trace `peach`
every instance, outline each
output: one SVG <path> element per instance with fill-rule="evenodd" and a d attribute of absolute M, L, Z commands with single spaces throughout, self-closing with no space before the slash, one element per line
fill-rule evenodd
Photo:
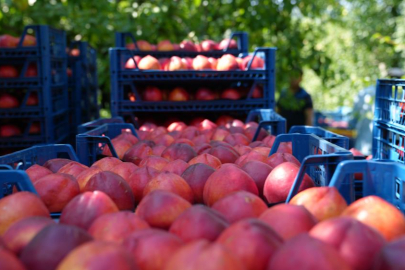
<path fill-rule="evenodd" d="M 199 155 L 189 161 L 188 164 L 191 165 L 199 163 L 203 163 L 215 169 L 222 165 L 221 161 L 219 159 L 212 155 L 205 153 L 200 155 Z"/>
<path fill-rule="evenodd" d="M 76 179 L 78 175 L 88 168 L 88 167 L 84 165 L 79 163 L 72 162 L 67 164 L 58 170 L 58 173 L 67 174 L 72 176 Z"/>
<path fill-rule="evenodd" d="M 231 164 L 225 164 L 220 167 L 213 173 L 210 175 L 205 184 L 203 192 L 203 197 L 204 201 L 208 206 L 212 206 L 216 202 L 222 198 L 233 192 L 238 191 L 244 190 L 253 193 L 254 195 L 258 195 L 258 190 L 256 185 L 252 178 L 245 172 L 239 168 L 235 165 Z"/>
<path fill-rule="evenodd" d="M 252 149 L 251 147 L 244 145 L 238 145 L 240 144 L 236 145 L 235 144 L 234 149 L 240 154 L 238 155 L 243 156 L 245 154 L 249 153 Z"/>
<path fill-rule="evenodd" d="M 200 135 L 199 135 L 193 138 L 192 141 L 194 145 L 198 145 L 207 144 L 211 141 L 209 140 L 210 136 L 209 137 L 205 134 L 202 134 Z"/>
<path fill-rule="evenodd" d="M 142 200 L 143 196 L 143 192 L 146 185 L 155 177 L 160 174 L 160 171 L 153 168 L 154 167 L 149 167 L 145 166 L 147 167 L 142 167 L 138 169 L 132 174 L 130 176 L 127 180 L 127 181 L 129 185 L 130 186 L 135 198 L 135 203 L 139 203 Z"/>
<path fill-rule="evenodd" d="M 197 125 L 197 128 L 201 131 L 208 130 L 212 130 L 218 127 L 217 126 L 217 125 L 211 121 L 207 119 L 205 119 Z"/>
<path fill-rule="evenodd" d="M 224 54 L 219 60 L 218 58 L 217 69 L 219 71 L 224 71 L 235 70 L 239 69 L 239 65 L 237 61 L 236 60 L 235 56 L 234 56 L 230 54 Z"/>
<path fill-rule="evenodd" d="M 223 145 L 219 145 L 212 148 L 208 151 L 208 153 L 216 157 L 220 160 L 222 164 L 229 163 L 233 163 L 241 156 L 232 148 L 230 148 Z"/>
<path fill-rule="evenodd" d="M 184 161 L 180 159 L 179 159 L 168 162 L 162 169 L 162 172 L 168 172 L 180 175 L 189 167 L 189 164 Z"/>
<path fill-rule="evenodd" d="M 83 229 L 73 226 L 61 224 L 57 224 L 53 225 L 49 225 L 39 232 L 28 244 L 22 251 L 20 258 L 24 265 L 31 270 L 48 270 L 55 269 L 58 265 L 72 250 L 81 245 L 92 240 L 92 237 Z"/>
<path fill-rule="evenodd" d="M 128 179 L 130 175 L 138 169 L 138 165 L 137 167 L 135 164 L 128 162 L 123 162 L 119 164 L 110 169 L 109 171 L 116 174 L 120 176 L 127 182 Z"/>
<path fill-rule="evenodd" d="M 191 51 L 196 52 L 197 50 L 194 43 L 190 41 L 186 40 L 182 41 L 179 45 L 181 49 L 182 50 L 187 51 Z"/>
<path fill-rule="evenodd" d="M 263 69 L 265 64 L 263 59 L 257 56 L 256 55 L 253 59 L 251 64 L 250 69 Z M 247 69 L 249 63 L 253 56 L 250 55 L 245 57 L 244 56 L 242 64 L 243 70 Z"/>
<path fill-rule="evenodd" d="M 405 237 L 402 237 L 385 245 L 380 251 L 375 258 L 373 267 L 369 269 L 376 270 L 399 270 L 405 263 L 405 258 L 403 255 L 405 251 Z"/>
<path fill-rule="evenodd" d="M 138 64 L 141 59 L 141 57 L 139 56 L 135 56 L 133 57 L 128 59 L 125 64 L 125 69 L 136 69 Z"/>
<path fill-rule="evenodd" d="M 149 193 L 155 190 L 164 190 L 172 192 L 180 196 L 191 203 L 194 201 L 192 189 L 184 179 L 180 176 L 176 174 L 168 172 L 162 172 L 151 180 L 145 187 L 143 193 L 144 197 Z"/>
<path fill-rule="evenodd" d="M 123 247 L 130 252 L 140 269 L 149 270 L 156 270 L 163 269 L 167 262 L 183 244 L 182 240 L 176 236 L 160 229 L 147 229 L 135 232 L 129 236 L 123 243 Z"/>
<path fill-rule="evenodd" d="M 196 145 L 190 140 L 185 138 L 179 138 L 175 140 L 174 143 L 177 144 L 187 144 L 191 146 L 192 147 Z"/>
<path fill-rule="evenodd" d="M 289 240 L 299 234 L 308 232 L 316 225 L 317 221 L 315 217 L 304 207 L 295 205 L 287 204 L 278 204 L 278 205 L 271 207 L 262 213 L 259 218 L 261 220 L 267 224 L 285 240 Z"/>
<path fill-rule="evenodd" d="M 197 55 L 193 60 L 192 66 L 194 70 L 211 70 L 212 68 L 212 66 L 210 62 L 209 62 L 207 57 L 202 55 Z"/>
<path fill-rule="evenodd" d="M 113 201 L 104 193 L 100 191 L 95 191 L 93 192 L 85 192 L 80 194 L 71 200 L 66 206 L 63 210 L 60 219 L 60 223 L 63 224 L 74 225 L 81 228 L 87 230 L 91 225 L 95 219 L 104 214 L 111 213 L 119 211 L 117 207 Z"/>
<path fill-rule="evenodd" d="M 276 203 L 285 202 L 294 182 L 300 168 L 300 167 L 293 163 L 289 162 L 284 162 L 273 169 L 268 176 L 265 182 L 264 186 L 263 193 L 268 203 Z M 302 180 L 301 184 L 299 188 L 299 192 L 311 187 L 314 187 L 314 183 L 309 175 L 305 174 Z"/>
<path fill-rule="evenodd" d="M 346 201 L 335 187 L 314 187 L 302 191 L 293 197 L 289 204 L 291 204 L 304 206 L 310 213 L 314 215 L 317 220 L 321 221 L 341 215 L 347 207 Z"/>
<path fill-rule="evenodd" d="M 251 141 L 252 141 L 254 136 L 256 132 L 258 127 L 252 126 L 248 126 L 250 127 L 245 127 L 244 133 L 243 134 Z M 263 128 L 261 128 L 258 135 L 256 139 L 258 141 L 262 141 L 268 134 Z"/>
<path fill-rule="evenodd" d="M 224 50 L 228 48 L 229 49 L 237 49 L 238 47 L 236 40 L 230 39 L 223 39 L 218 45 L 218 50 Z"/>
<path fill-rule="evenodd" d="M 134 210 L 135 204 L 135 199 L 130 186 L 122 177 L 117 174 L 108 171 L 104 171 L 96 174 L 91 177 L 88 181 L 83 190 L 84 191 L 101 191 L 108 195 L 120 210 Z"/>
<path fill-rule="evenodd" d="M 168 100 L 171 101 L 186 101 L 190 99 L 190 96 L 186 89 L 185 89 L 181 87 L 177 87 L 173 89 L 169 94 Z"/>
<path fill-rule="evenodd" d="M 185 123 L 181 122 L 174 122 L 170 124 L 167 128 L 167 129 L 169 132 L 176 131 L 180 131 L 184 130 L 187 126 Z"/>
<path fill-rule="evenodd" d="M 97 167 L 91 167 L 85 170 L 77 176 L 77 182 L 79 185 L 80 191 L 83 191 L 84 188 L 90 178 L 94 175 L 100 172 L 102 172 L 102 170 Z"/>
<path fill-rule="evenodd" d="M 163 152 L 166 148 L 166 146 L 161 145 L 157 145 L 153 147 L 152 150 L 152 155 L 160 157 Z"/>
<path fill-rule="evenodd" d="M 68 174 L 57 173 L 48 175 L 38 180 L 33 184 L 38 193 L 41 199 L 44 203 L 50 212 L 61 212 L 66 205 L 71 200 L 80 193 L 80 189 L 79 185 L 74 177 Z"/>
<path fill-rule="evenodd" d="M 269 157 L 268 158 L 266 162 L 266 163 L 274 168 L 278 166 L 280 164 L 286 162 L 291 162 L 299 166 L 301 166 L 301 163 L 292 155 L 288 153 L 275 153 Z"/>
<path fill-rule="evenodd" d="M 172 224 L 168 231 L 176 235 L 186 242 L 190 242 L 196 240 L 205 239 L 211 241 L 215 241 L 217 237 L 221 234 L 221 232 L 229 226 L 229 224 L 225 217 L 220 213 L 206 206 L 202 205 L 194 205 L 183 212 Z"/>
<path fill-rule="evenodd" d="M 269 135 L 265 137 L 262 141 L 264 143 L 269 147 L 271 148 L 273 145 L 276 138 L 277 137 L 273 135 Z"/>
<path fill-rule="evenodd" d="M 194 200 L 198 203 L 202 203 L 203 201 L 203 192 L 205 184 L 208 178 L 214 171 L 216 170 L 211 167 L 205 164 L 201 163 L 197 163 L 192 165 L 185 170 L 181 176 L 188 183 L 191 188 L 194 195 Z"/>
<path fill-rule="evenodd" d="M 244 171 L 253 179 L 256 184 L 258 188 L 259 194 L 259 196 L 263 198 L 263 190 L 265 182 L 268 176 L 272 170 L 273 168 L 270 166 L 260 161 L 252 160 L 247 162 L 240 168 Z"/>
<path fill-rule="evenodd" d="M 207 143 L 204 143 L 200 145 L 195 145 L 193 148 L 196 152 L 198 155 L 205 153 L 209 153 L 208 152 L 212 147 L 211 145 Z"/>
<path fill-rule="evenodd" d="M 233 146 L 238 145 L 249 145 L 250 141 L 245 135 L 238 133 L 234 134 L 230 134 L 224 138 L 224 141 L 228 143 Z"/>
<path fill-rule="evenodd" d="M 354 218 L 375 229 L 381 233 L 387 241 L 392 241 L 405 235 L 405 215 L 393 205 L 381 198 L 376 196 L 366 196 L 350 204 L 342 214 L 344 216 L 349 216 Z"/>
<path fill-rule="evenodd" d="M 72 160 L 60 158 L 57 158 L 49 160 L 42 166 L 48 169 L 54 173 L 58 172 L 60 168 L 61 168 L 67 164 L 73 162 Z"/>
<path fill-rule="evenodd" d="M 263 146 L 258 146 L 260 147 L 256 147 L 252 149 L 252 151 L 257 152 L 267 157 L 268 156 L 269 156 L 271 149 L 271 148 Z"/>
<path fill-rule="evenodd" d="M 164 40 L 160 41 L 157 45 L 157 50 L 160 51 L 173 51 L 174 49 L 174 47 L 172 43 L 168 40 Z"/>
<path fill-rule="evenodd" d="M 371 269 L 374 261 L 369 258 L 375 258 L 386 242 L 382 235 L 377 231 L 353 218 L 347 217 L 338 217 L 327 220 L 316 225 L 309 233 L 313 237 L 323 241 L 336 249 L 342 257 L 353 269 L 360 270 L 364 270 Z"/>
<path fill-rule="evenodd" d="M 184 63 L 180 57 L 176 56 L 172 56 L 169 61 L 165 68 L 165 70 L 171 71 L 182 70 L 187 70 L 187 66 L 186 63 Z"/>
<path fill-rule="evenodd" d="M 111 243 L 100 241 L 92 241 L 78 247 L 68 254 L 62 262 L 58 266 L 57 270 L 87 269 L 114 269 L 137 270 L 139 269 L 137 265 L 129 252 L 122 247 L 113 243 Z"/>
<path fill-rule="evenodd" d="M 139 204 L 135 212 L 138 216 L 145 220 L 150 226 L 164 229 L 168 229 L 176 218 L 183 212 L 192 205 L 186 200 L 174 193 L 168 191 L 162 190 L 155 190 L 146 195 Z"/>
<path fill-rule="evenodd" d="M 216 125 L 219 126 L 224 126 L 228 123 L 233 121 L 234 119 L 234 118 L 228 115 L 221 115 L 216 121 Z"/>
<path fill-rule="evenodd" d="M 147 55 L 140 60 L 138 64 L 139 69 L 148 70 L 160 70 L 161 68 L 161 66 L 159 62 L 155 57 L 148 55 Z"/>
<path fill-rule="evenodd" d="M 201 134 L 197 127 L 193 126 L 187 126 L 182 132 L 181 130 L 180 138 L 185 138 L 191 140 L 195 137 Z"/>
<path fill-rule="evenodd" d="M 161 90 L 159 88 L 151 86 L 147 86 L 149 87 L 146 87 L 142 94 L 142 96 L 143 100 L 148 101 L 162 101 L 163 99 L 163 94 Z M 140 135 L 141 135 L 141 133 L 137 134 Z"/>
<path fill-rule="evenodd" d="M 165 165 L 169 163 L 170 162 L 166 159 L 158 156 L 153 156 L 153 155 L 147 157 L 140 162 L 139 167 L 150 167 L 160 171 L 165 167 Z"/>
<path fill-rule="evenodd" d="M 187 244 L 182 247 L 168 260 L 164 270 L 177 270 L 182 269 L 205 270 L 209 269 L 222 270 L 247 270 L 241 263 L 240 260 L 221 244 L 215 242 L 211 243 L 207 240 L 197 240 L 199 241 L 194 241 Z"/>
<path fill-rule="evenodd" d="M 24 248 L 42 229 L 51 224 L 55 224 L 53 220 L 48 217 L 48 218 L 40 216 L 32 216 L 34 217 L 29 217 L 21 220 L 13 224 L 5 233 L 3 239 L 6 248 L 11 251 L 16 255 L 19 256 L 21 252 Z"/>
<path fill-rule="evenodd" d="M 92 164 L 91 168 L 92 167 L 96 167 L 103 171 L 107 171 L 116 166 L 122 163 L 122 161 L 114 157 L 105 157 Z"/>
<path fill-rule="evenodd" d="M 255 151 L 250 151 L 250 152 L 239 157 L 235 162 L 235 164 L 241 167 L 244 166 L 247 162 L 252 161 L 259 161 L 265 163 L 267 160 L 267 156 Z"/>
<path fill-rule="evenodd" d="M 38 196 L 32 193 L 24 191 L 21 191 L 2 198 L 0 201 L 0 208 L 1 212 L 0 219 L 0 236 L 3 236 L 6 231 L 15 223 L 25 218 L 35 216 L 49 217 L 51 215 L 45 205 Z"/>
<path fill-rule="evenodd" d="M 201 42 L 200 45 L 202 51 L 209 51 L 216 50 L 218 49 L 218 45 L 215 41 L 211 40 L 205 40 Z"/>
<path fill-rule="evenodd" d="M 53 173 L 53 172 L 46 168 L 37 164 L 34 164 L 25 171 L 29 177 L 32 183 L 45 176 Z"/>
<path fill-rule="evenodd" d="M 134 212 L 127 211 L 114 212 L 116 213 L 105 214 L 97 218 L 92 224 L 88 230 L 88 233 L 93 236 L 97 240 L 108 241 L 117 243 L 121 243 L 132 233 L 136 231 L 149 228 L 148 223 L 133 213 Z"/>
<path fill-rule="evenodd" d="M 281 142 L 279 145 L 278 150 L 277 148 L 277 153 L 287 153 L 292 154 L 292 143 L 290 142 Z"/>
<path fill-rule="evenodd" d="M 230 132 L 224 129 L 220 128 L 216 129 L 212 135 L 211 140 L 219 141 L 223 141 L 230 133 Z"/>
<path fill-rule="evenodd" d="M 22 263 L 13 253 L 4 249 L 0 249 L 0 269 L 9 270 L 26 270 L 25 266 Z"/>
<path fill-rule="evenodd" d="M 236 257 L 238 257 L 247 270 L 265 270 L 278 248 L 282 246 L 283 242 L 282 238 L 265 223 L 257 219 L 245 219 L 229 226 L 218 238 L 217 242 L 221 244 L 231 252 Z"/>
<path fill-rule="evenodd" d="M 133 144 L 129 141 L 127 140 L 114 138 L 114 139 L 111 140 L 111 142 L 116 153 L 119 159 L 122 159 L 127 150 L 131 148 Z M 104 156 L 111 157 L 112 155 L 111 151 L 107 145 L 106 145 L 102 153 Z"/>
<path fill-rule="evenodd" d="M 114 138 L 115 139 L 125 140 L 130 142 L 132 145 L 138 142 L 139 140 L 136 136 L 131 133 L 132 132 L 123 131 L 121 134 Z"/>
<path fill-rule="evenodd" d="M 224 215 L 224 216 L 230 223 L 234 223 L 247 218 L 258 218 L 262 213 L 268 209 L 268 208 L 264 201 L 257 196 L 249 192 L 245 191 L 237 191 L 224 197 L 217 201 L 212 205 L 212 209 L 216 210 Z"/>
<path fill-rule="evenodd" d="M 296 270 L 298 265 L 300 269 L 346 270 L 353 270 L 348 264 L 333 247 L 325 243 L 306 234 L 301 234 L 288 241 L 283 245 L 279 249 L 273 256 L 266 270 Z"/>
<path fill-rule="evenodd" d="M 153 153 L 152 147 L 143 141 L 139 141 L 139 142 L 132 146 L 125 154 L 123 158 L 124 161 L 134 163 L 135 165 L 139 165 L 142 160 L 148 156 L 152 155 Z"/>
<path fill-rule="evenodd" d="M 170 161 L 180 159 L 186 162 L 187 162 L 193 158 L 197 155 L 193 148 L 190 145 L 186 144 L 172 144 L 163 151 L 162 156 L 164 158 L 165 158 Z"/>
<path fill-rule="evenodd" d="M 170 145 L 174 142 L 174 138 L 171 135 L 167 134 L 161 134 L 153 139 L 153 140 L 156 144 L 157 145 L 162 145 L 166 147 Z"/>
<path fill-rule="evenodd" d="M 236 100 L 237 100 L 241 99 L 241 95 L 237 89 L 231 88 L 226 88 L 221 94 L 221 99 Z M 243 129 L 239 128 L 234 130 L 238 132 L 236 133 L 239 133 L 243 132 Z M 232 132 L 230 133 L 234 133 L 236 132 Z"/>

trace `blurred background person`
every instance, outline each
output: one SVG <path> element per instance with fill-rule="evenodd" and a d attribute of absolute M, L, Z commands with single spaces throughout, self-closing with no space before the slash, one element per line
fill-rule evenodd
<path fill-rule="evenodd" d="M 286 119 L 287 123 L 287 132 L 291 126 L 298 125 L 306 125 L 310 126 L 313 125 L 313 104 L 311 96 L 300 86 L 303 76 L 303 72 L 301 68 L 296 68 L 291 71 L 291 75 L 289 87 L 287 89 L 283 89 L 277 102 L 276 109 L 278 113 Z"/>

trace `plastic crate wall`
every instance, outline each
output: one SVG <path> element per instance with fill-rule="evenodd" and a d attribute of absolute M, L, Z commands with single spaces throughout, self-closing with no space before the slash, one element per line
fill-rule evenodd
<path fill-rule="evenodd" d="M 214 57 L 219 57 L 225 54 L 231 54 L 236 56 L 241 53 L 248 53 L 248 45 L 249 41 L 247 32 L 235 32 L 230 35 L 229 39 L 235 39 L 237 43 L 237 49 L 231 49 L 225 48 L 224 50 L 220 50 L 203 52 L 194 52 L 179 50 L 181 51 L 140 51 L 137 47 L 136 39 L 132 33 L 128 32 L 115 32 L 115 47 L 120 48 L 127 48 L 128 46 L 127 40 L 131 42 L 135 48 L 135 49 L 139 54 L 137 55 L 144 56 L 149 55 L 160 58 L 167 57 L 175 56 L 184 57 L 194 57 L 198 55 L 202 55 Z"/>
<path fill-rule="evenodd" d="M 23 119 L 27 123 L 24 127 L 22 135 L 10 138 L 0 138 L 0 148 L 17 147 L 26 147 L 38 143 L 48 143 L 63 142 L 67 137 L 63 135 L 68 133 L 68 126 L 58 126 L 56 119 L 61 119 L 68 115 L 68 105 L 66 101 L 68 99 L 66 70 L 67 66 L 66 45 L 66 37 L 65 32 L 57 30 L 45 25 L 32 25 L 24 28 L 19 45 L 15 48 L 0 48 L 0 65 L 12 65 L 21 69 L 19 77 L 15 78 L 0 78 L 0 91 L 9 93 L 14 90 L 16 95 L 20 98 L 22 104 L 18 108 L 8 109 L 0 109 L 0 117 L 5 121 L 13 123 L 13 119 Z M 41 134 L 28 134 L 30 123 L 35 122 L 40 122 L 41 130 Z M 30 46 L 22 46 L 22 43 L 28 33 L 36 37 L 36 45 Z M 37 66 L 37 76 L 33 77 L 24 77 L 29 66 L 34 64 Z M 27 106 L 26 101 L 31 94 L 36 94 L 38 98 L 38 106 Z"/>
<path fill-rule="evenodd" d="M 379 79 L 377 81 L 375 103 L 374 120 L 384 124 L 388 124 L 401 130 L 405 131 L 405 80 L 391 79 Z"/>
<path fill-rule="evenodd" d="M 404 163 L 405 139 L 405 130 L 397 129 L 395 125 L 385 124 L 379 121 L 374 121 L 373 134 L 373 159 L 388 160 L 397 162 Z"/>
<path fill-rule="evenodd" d="M 373 161 L 365 160 L 356 160 L 352 161 L 344 161 L 339 164 L 329 185 L 339 189 L 343 182 L 350 178 L 352 191 L 355 186 L 353 180 L 353 175 L 356 173 L 363 173 L 362 197 L 373 195 L 378 196 L 393 204 L 405 214 L 405 165 L 385 160 L 377 160 Z M 352 203 L 355 199 L 353 195 L 347 203 Z"/>
<path fill-rule="evenodd" d="M 95 49 L 90 46 L 87 42 L 77 41 L 71 43 L 69 47 L 70 53 L 74 49 L 80 53 L 76 56 L 69 55 L 68 60 L 68 65 L 72 72 L 68 80 L 69 84 L 69 93 L 72 128 L 72 133 L 76 134 L 76 130 L 79 125 L 86 122 L 99 118 L 98 94 L 97 69 L 97 62 L 96 64 L 97 57 Z"/>
<path fill-rule="evenodd" d="M 143 70 L 135 69 L 125 69 L 125 62 L 139 52 L 115 48 L 110 50 L 111 95 L 111 111 L 113 116 L 122 116 L 128 114 L 139 112 L 186 112 L 191 111 L 195 112 L 214 111 L 222 112 L 237 111 L 249 111 L 253 109 L 264 108 L 274 108 L 275 104 L 274 96 L 275 86 L 275 55 L 276 49 L 272 48 L 260 48 L 256 49 L 253 55 L 261 56 L 265 62 L 265 69 L 254 69 L 230 71 L 217 71 L 213 70 L 197 71 L 192 70 L 180 71 Z M 243 84 L 247 84 L 251 85 L 250 96 L 255 84 L 261 84 L 263 87 L 263 97 L 254 99 L 249 97 L 239 100 L 223 100 L 201 101 L 195 100 L 191 101 L 175 102 L 170 101 L 150 102 L 142 101 L 137 87 L 140 85 L 150 84 L 155 85 L 159 83 L 165 86 L 175 84 L 178 86 L 191 85 L 195 87 L 205 84 L 222 85 L 227 89 L 232 84 L 238 85 Z M 125 91 L 129 91 L 136 97 L 136 101 L 131 101 L 125 95 Z"/>
<path fill-rule="evenodd" d="M 301 162 L 301 166 L 287 199 L 287 202 L 291 200 L 294 195 L 297 194 L 305 173 L 307 173 L 314 181 L 316 186 L 328 186 L 337 166 L 341 161 L 348 160 L 352 160 L 353 156 L 350 151 L 339 146 L 333 144 L 313 134 L 285 134 L 277 136 L 275 140 L 270 152 L 269 156 L 277 152 L 277 150 L 281 142 L 292 142 L 292 154 Z M 348 179 L 344 182 L 339 190 L 345 199 L 348 200 L 352 197 Z"/>

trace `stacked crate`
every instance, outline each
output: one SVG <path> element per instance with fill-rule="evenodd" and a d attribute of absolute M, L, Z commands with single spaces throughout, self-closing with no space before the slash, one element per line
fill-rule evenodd
<path fill-rule="evenodd" d="M 87 42 L 79 41 L 70 43 L 68 55 L 68 79 L 70 114 L 71 132 L 73 139 L 77 133 L 77 127 L 83 123 L 99 118 L 98 95 L 97 68 L 97 55 L 95 49 L 90 46 Z"/>
<path fill-rule="evenodd" d="M 274 98 L 275 82 L 275 48 L 257 48 L 251 55 L 264 59 L 265 65 L 263 69 L 251 69 L 249 64 L 246 70 L 219 71 L 215 70 L 188 70 L 174 71 L 152 70 L 141 70 L 136 67 L 131 69 L 124 68 L 127 61 L 132 58 L 150 55 L 156 58 L 169 58 L 174 56 L 195 58 L 198 54 L 208 57 L 219 58 L 226 54 L 243 57 L 248 55 L 247 44 L 247 33 L 235 33 L 230 37 L 237 39 L 238 48 L 212 51 L 197 52 L 185 51 L 150 51 L 132 50 L 125 48 L 126 37 L 130 36 L 135 45 L 136 41 L 129 33 L 116 33 L 116 48 L 110 49 L 111 95 L 111 111 L 113 116 L 118 116 L 142 119 L 167 119 L 173 116 L 187 123 L 191 118 L 201 117 L 213 120 L 224 114 L 232 114 L 239 118 L 245 118 L 250 110 L 261 108 L 274 108 L 275 102 Z M 214 100 L 162 101 L 148 101 L 142 100 L 142 93 L 147 86 L 153 86 L 162 89 L 172 89 L 176 87 L 183 87 L 192 97 L 199 87 L 206 87 L 215 91 L 221 91 L 231 87 L 243 92 L 241 100 L 234 100 L 218 99 Z M 263 93 L 261 97 L 257 98 L 252 97 L 254 91 L 257 86 L 262 87 Z"/>
<path fill-rule="evenodd" d="M 59 143 L 67 141 L 69 133 L 68 104 L 67 79 L 66 68 L 67 70 L 66 37 L 65 32 L 54 29 L 48 26 L 40 25 L 26 26 L 16 48 L 0 48 L 0 68 L 11 66 L 17 70 L 18 76 L 0 77 L 0 88 L 1 94 L 11 94 L 19 100 L 19 105 L 11 108 L 0 109 L 0 128 L 2 132 L 0 139 L 0 149 L 14 149 L 30 147 L 36 144 L 51 143 Z M 26 40 L 32 40 L 32 36 L 36 36 L 34 42 L 27 44 Z"/>

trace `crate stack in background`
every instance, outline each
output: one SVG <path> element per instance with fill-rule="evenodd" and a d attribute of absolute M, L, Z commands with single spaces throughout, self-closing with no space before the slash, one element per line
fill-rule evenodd
<path fill-rule="evenodd" d="M 81 41 L 77 41 L 69 43 L 68 54 L 68 79 L 69 101 L 71 132 L 71 139 L 74 139 L 77 132 L 77 127 L 83 123 L 99 118 L 98 95 L 97 64 L 97 57 L 96 50 L 90 46 L 87 42 Z"/>
<path fill-rule="evenodd" d="M 137 46 L 126 43 L 128 37 L 134 44 L 138 44 L 130 33 L 116 33 L 116 48 L 110 48 L 111 98 L 111 111 L 113 116 L 121 116 L 127 119 L 136 117 L 141 120 L 152 119 L 162 125 L 167 124 L 164 120 L 173 121 L 182 121 L 189 124 L 196 118 L 207 118 L 214 121 L 221 115 L 227 115 L 244 120 L 251 109 L 274 108 L 275 70 L 275 48 L 258 48 L 250 54 L 253 61 L 246 61 L 233 70 L 219 70 L 209 68 L 201 70 L 185 69 L 172 71 L 152 69 L 148 70 L 138 67 L 139 59 L 151 56 L 159 60 L 162 65 L 166 65 L 170 58 L 176 56 L 181 58 L 191 67 L 193 59 L 200 55 L 218 60 L 223 56 L 228 54 L 239 57 L 238 61 L 242 63 L 242 57 L 248 56 L 248 33 L 240 32 L 231 34 L 230 39 L 224 41 L 222 49 L 206 51 L 191 51 L 176 49 L 172 51 L 164 51 L 140 50 Z M 256 61 L 262 61 L 263 67 L 255 68 Z"/>
<path fill-rule="evenodd" d="M 0 52 L 0 94 L 2 98 L 0 102 L 0 150 L 6 152 L 28 147 L 39 144 L 50 143 L 62 143 L 67 141 L 69 134 L 68 103 L 67 80 L 67 73 L 66 36 L 65 32 L 54 29 L 48 26 L 40 25 L 33 25 L 25 27 L 21 37 L 2 36 Z"/>

